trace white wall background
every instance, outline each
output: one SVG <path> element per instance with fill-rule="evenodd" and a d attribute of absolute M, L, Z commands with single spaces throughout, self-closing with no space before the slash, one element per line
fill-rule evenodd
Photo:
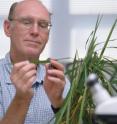
<path fill-rule="evenodd" d="M 51 34 L 49 42 L 46 48 L 41 57 L 43 59 L 50 57 L 59 58 L 65 57 L 69 57 L 73 58 L 75 54 L 76 49 L 78 49 L 79 55 L 82 59 L 85 55 L 86 49 L 85 51 L 85 46 L 86 40 L 90 33 L 94 28 L 98 13 L 102 13 L 104 15 L 101 23 L 99 31 L 97 35 L 99 36 L 98 39 L 99 42 L 105 41 L 106 36 L 114 21 L 117 16 L 117 0 L 67 0 L 43 0 L 45 5 L 53 12 L 52 22 L 53 24 L 51 31 Z M 0 0 L 0 51 L 0 58 L 4 56 L 7 51 L 8 53 L 9 49 L 10 42 L 9 40 L 4 34 L 2 26 L 3 25 L 3 21 L 7 14 L 10 6 L 12 2 L 17 0 Z M 109 56 L 113 56 L 117 59 L 117 50 L 108 49 L 105 54 L 105 55 Z M 113 34 L 112 39 L 117 39 L 117 25 L 116 28 Z M 111 46 L 117 46 L 117 40 L 113 42 L 112 41 Z"/>

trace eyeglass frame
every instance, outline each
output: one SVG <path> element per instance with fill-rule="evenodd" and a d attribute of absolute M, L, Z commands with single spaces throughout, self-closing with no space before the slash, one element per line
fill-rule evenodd
<path fill-rule="evenodd" d="M 12 21 L 16 21 L 23 25 L 25 27 L 23 28 L 30 29 L 32 26 L 33 28 L 34 23 L 35 23 L 33 19 L 31 18 L 25 18 L 21 17 L 23 18 L 11 18 L 7 20 Z M 52 25 L 51 22 L 50 22 L 46 20 L 38 20 L 37 25 L 38 23 L 38 28 L 42 31 L 49 31 Z M 41 22 L 43 22 L 44 25 L 44 21 L 46 25 L 47 24 L 46 28 L 45 26 L 44 28 L 42 24 L 41 26 Z M 27 21 L 27 22 L 26 23 L 26 21 Z"/>

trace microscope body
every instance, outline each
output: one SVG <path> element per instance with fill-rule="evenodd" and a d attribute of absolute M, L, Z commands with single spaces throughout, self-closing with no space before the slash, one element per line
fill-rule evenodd
<path fill-rule="evenodd" d="M 95 111 L 95 115 L 96 119 L 102 122 L 104 122 L 104 124 L 117 124 L 117 97 L 114 97 L 110 96 L 110 95 L 104 87 L 102 87 L 102 86 L 99 82 L 97 76 L 94 74 L 90 74 L 87 81 L 87 84 L 91 92 L 94 104 L 96 105 Z"/>

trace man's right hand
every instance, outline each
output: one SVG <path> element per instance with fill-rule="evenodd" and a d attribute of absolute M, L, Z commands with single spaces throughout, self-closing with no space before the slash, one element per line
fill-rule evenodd
<path fill-rule="evenodd" d="M 16 97 L 22 99 L 24 99 L 29 98 L 33 96 L 33 92 L 32 87 L 34 80 L 35 82 L 36 76 L 36 65 L 31 63 L 28 61 L 22 61 L 24 62 L 20 62 L 13 65 L 13 68 L 11 72 L 10 78 L 12 82 L 15 86 L 16 90 Z"/>
<path fill-rule="evenodd" d="M 2 119 L 1 121 L 0 119 L 0 124 L 24 124 L 25 119 L 27 112 L 29 108 L 30 102 L 32 98 L 34 93 L 33 92 L 32 87 L 34 80 L 35 82 L 36 76 L 36 65 L 31 63 L 28 61 L 22 61 L 24 62 L 20 62 L 13 65 L 13 69 L 12 69 L 10 77 L 12 82 L 14 85 L 16 89 L 16 93 L 15 96 L 11 102 L 11 103 L 5 115 Z"/>

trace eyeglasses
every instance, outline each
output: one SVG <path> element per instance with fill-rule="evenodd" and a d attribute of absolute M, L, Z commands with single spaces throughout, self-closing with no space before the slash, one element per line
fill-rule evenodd
<path fill-rule="evenodd" d="M 33 27 L 34 23 L 35 23 L 33 19 L 29 18 L 18 18 L 14 19 L 16 18 L 12 18 L 8 20 L 12 21 L 16 21 L 20 23 L 24 29 L 29 29 Z M 49 31 L 52 25 L 51 24 L 51 23 L 46 20 L 39 20 L 37 23 L 38 27 L 40 30 L 41 31 L 45 32 Z"/>

